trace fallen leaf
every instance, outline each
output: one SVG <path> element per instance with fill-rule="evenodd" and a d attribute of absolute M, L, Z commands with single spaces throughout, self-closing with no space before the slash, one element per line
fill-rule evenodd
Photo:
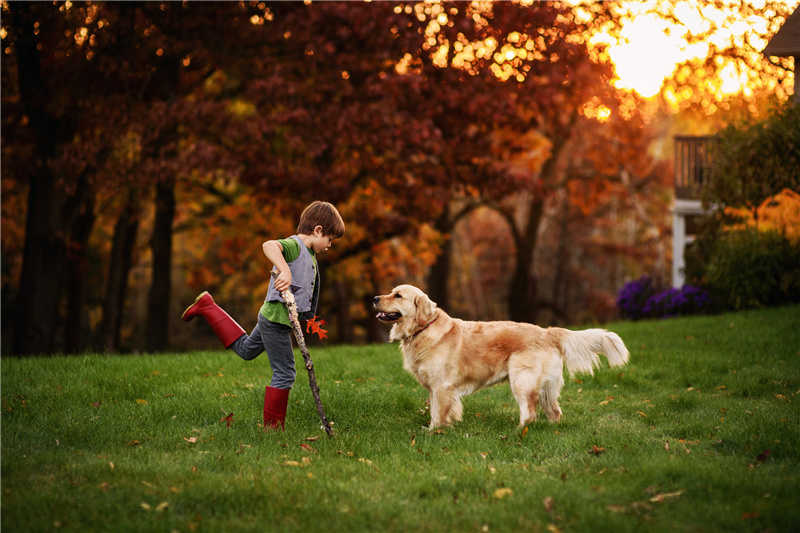
<path fill-rule="evenodd" d="M 528 428 L 527 426 L 523 429 L 522 434 L 522 436 L 523 438 L 527 436 L 528 432 Z"/>
<path fill-rule="evenodd" d="M 682 489 L 677 491 L 669 493 L 659 494 L 656 495 L 649 500 L 650 502 L 659 503 L 663 502 L 668 499 L 673 499 L 679 497 L 686 492 Z"/>
<path fill-rule="evenodd" d="M 647 418 L 647 414 L 645 414 L 645 413 L 641 411 L 637 411 L 637 413 L 646 418 Z"/>
<path fill-rule="evenodd" d="M 188 438 L 184 437 L 184 440 L 190 443 L 196 443 L 197 441 L 197 437 L 192 437 Z"/>
<path fill-rule="evenodd" d="M 149 511 L 152 509 L 150 505 L 144 502 L 143 501 L 140 505 L 143 510 Z"/>
<path fill-rule="evenodd" d="M 302 465 L 300 462 L 291 460 L 288 460 L 284 462 L 283 465 L 288 466 L 298 467 L 302 467 Z"/>
<path fill-rule="evenodd" d="M 142 444 L 137 440 L 132 440 L 126 443 L 126 445 L 130 446 L 134 446 Z"/>
<path fill-rule="evenodd" d="M 300 446 L 302 449 L 310 453 L 317 453 L 317 450 L 313 448 L 309 445 L 305 443 L 301 443 Z"/>
<path fill-rule="evenodd" d="M 625 506 L 615 505 L 606 505 L 605 508 L 610 511 L 612 512 L 619 513 L 624 513 L 628 510 Z"/>
<path fill-rule="evenodd" d="M 551 512 L 554 502 L 553 498 L 548 496 L 543 500 L 543 504 L 546 512 Z"/>
<path fill-rule="evenodd" d="M 158 504 L 155 509 L 157 512 L 161 512 L 165 510 L 169 505 L 170 504 L 166 501 L 165 501 Z"/>
<path fill-rule="evenodd" d="M 559 528 L 553 524 L 548 524 L 547 529 L 550 533 L 561 533 Z"/>
<path fill-rule="evenodd" d="M 513 490 L 510 488 L 500 488 L 496 490 L 495 490 L 492 496 L 499 499 L 503 499 L 504 497 L 513 495 Z"/>
<path fill-rule="evenodd" d="M 309 442 L 313 442 L 319 439 L 321 437 L 317 436 L 312 436 L 314 437 L 307 437 L 305 440 Z"/>
<path fill-rule="evenodd" d="M 760 513 L 756 512 L 746 512 L 741 515 L 741 519 L 744 520 L 748 520 L 756 518 L 758 518 L 761 516 Z"/>
<path fill-rule="evenodd" d="M 101 402 L 99 401 L 92 404 L 92 406 L 96 408 L 100 407 L 101 406 Z"/>
<path fill-rule="evenodd" d="M 141 399 L 136 399 L 136 402 L 139 404 L 148 404 L 149 402 L 145 400 Z"/>
<path fill-rule="evenodd" d="M 227 427 L 230 427 L 234 414 L 232 411 L 230 414 L 229 414 L 225 417 L 221 419 L 220 420 L 220 421 L 224 421 L 227 423 Z"/>
<path fill-rule="evenodd" d="M 302 464 L 305 465 L 310 465 L 311 463 L 311 458 L 306 456 L 302 457 Z"/>
<path fill-rule="evenodd" d="M 767 450 L 762 451 L 757 458 L 757 461 L 762 462 L 766 461 L 769 457 L 771 453 L 770 449 L 765 449 Z"/>
<path fill-rule="evenodd" d="M 591 454 L 598 456 L 602 454 L 605 450 L 605 448 L 599 447 L 595 445 L 593 445 L 592 449 L 588 450 L 588 453 Z"/>

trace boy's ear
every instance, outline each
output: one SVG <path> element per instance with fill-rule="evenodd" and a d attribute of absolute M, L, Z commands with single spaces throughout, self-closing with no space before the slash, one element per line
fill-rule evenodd
<path fill-rule="evenodd" d="M 323 237 L 323 227 L 320 225 L 318 225 L 314 227 L 313 234 L 318 237 Z"/>

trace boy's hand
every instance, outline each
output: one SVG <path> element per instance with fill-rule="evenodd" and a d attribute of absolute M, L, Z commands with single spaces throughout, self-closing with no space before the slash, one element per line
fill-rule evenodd
<path fill-rule="evenodd" d="M 292 278 L 291 271 L 287 269 L 279 273 L 273 284 L 278 292 L 282 292 L 285 290 L 290 289 L 291 285 Z"/>

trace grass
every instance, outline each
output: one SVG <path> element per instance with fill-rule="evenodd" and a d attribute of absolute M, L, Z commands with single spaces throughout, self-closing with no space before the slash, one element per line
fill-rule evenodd
<path fill-rule="evenodd" d="M 2 531 L 10 531 L 466 531 L 783 531 L 800 531 L 800 451 L 800 306 L 734 314 L 609 325 L 624 338 L 632 354 L 629 366 L 568 380 L 561 397 L 565 420 L 556 426 L 542 420 L 521 431 L 516 427 L 518 411 L 506 384 L 466 397 L 464 421 L 451 429 L 428 433 L 427 395 L 403 369 L 397 345 L 312 349 L 323 401 L 337 436 L 329 440 L 321 429 L 302 367 L 291 397 L 286 433 L 264 432 L 259 427 L 264 388 L 270 376 L 265 356 L 247 364 L 225 351 L 150 356 L 88 356 L 2 360 Z M 230 427 L 221 419 L 234 412 Z"/>

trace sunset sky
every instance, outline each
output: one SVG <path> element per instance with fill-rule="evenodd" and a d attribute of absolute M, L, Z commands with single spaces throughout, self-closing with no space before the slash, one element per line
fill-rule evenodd
<path fill-rule="evenodd" d="M 622 36 L 628 41 L 619 44 L 611 43 L 609 53 L 616 67 L 619 78 L 616 86 L 627 89 L 633 89 L 646 98 L 657 93 L 663 80 L 673 72 L 676 64 L 691 58 L 706 55 L 708 43 L 689 44 L 681 37 L 688 31 L 697 32 L 707 29 L 710 19 L 721 20 L 721 15 L 714 7 L 704 8 L 702 16 L 698 11 L 696 2 L 681 1 L 675 4 L 675 13 L 686 26 L 678 26 L 647 12 L 655 2 L 629 2 L 635 18 L 624 27 Z M 721 42 L 733 35 L 740 36 L 751 28 L 767 25 L 764 20 L 743 20 L 720 30 L 712 41 Z M 733 68 L 723 69 L 720 75 L 723 79 L 722 91 L 730 93 L 738 91 L 746 78 L 737 74 Z M 799 4 L 798 0 L 789 0 L 785 3 L 793 8 Z M 752 43 L 762 48 L 768 43 Z M 596 41 L 605 41 L 601 36 Z"/>

